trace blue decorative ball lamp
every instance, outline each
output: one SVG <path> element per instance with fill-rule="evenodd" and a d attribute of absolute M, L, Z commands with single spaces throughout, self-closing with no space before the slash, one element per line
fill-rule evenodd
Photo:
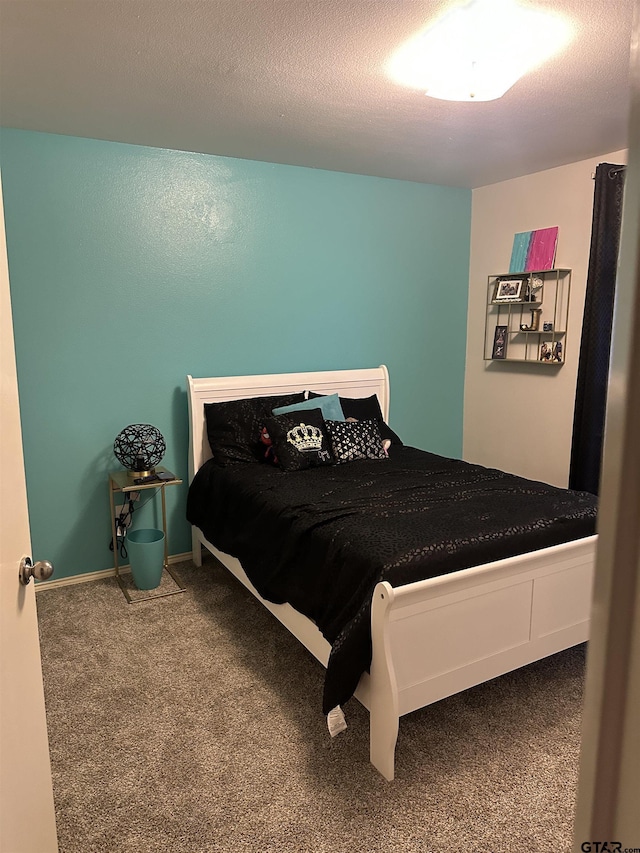
<path fill-rule="evenodd" d="M 155 466 L 159 464 L 165 454 L 166 448 L 165 441 L 161 433 L 155 426 L 148 424 L 131 424 L 124 428 L 117 436 L 114 443 L 114 454 L 118 461 L 128 470 L 129 476 L 133 479 L 142 479 L 155 476 Z"/>

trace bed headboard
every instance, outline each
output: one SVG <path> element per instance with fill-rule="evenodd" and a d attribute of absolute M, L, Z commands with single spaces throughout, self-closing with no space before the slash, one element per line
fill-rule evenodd
<path fill-rule="evenodd" d="M 377 394 L 385 421 L 388 421 L 389 407 L 389 377 L 387 367 L 383 365 L 377 368 L 227 377 L 194 378 L 187 375 L 190 426 L 189 439 L 189 483 L 203 463 L 212 456 L 207 437 L 204 404 L 251 397 L 277 395 L 307 390 L 325 394 L 337 393 L 345 397 L 366 397 Z"/>

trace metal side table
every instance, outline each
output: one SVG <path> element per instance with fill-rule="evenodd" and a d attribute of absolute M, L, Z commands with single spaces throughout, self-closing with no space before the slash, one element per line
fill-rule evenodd
<path fill-rule="evenodd" d="M 114 562 L 116 579 L 128 603 L 134 603 L 181 593 L 186 589 L 176 572 L 170 566 L 168 560 L 168 549 L 165 489 L 170 486 L 179 485 L 184 482 L 161 465 L 155 468 L 156 474 L 170 475 L 170 479 L 161 480 L 149 478 L 149 482 L 135 483 L 125 469 L 109 473 L 109 494 L 111 518 L 111 525 L 114 550 Z M 127 495 L 133 492 L 137 493 L 152 489 L 159 489 L 161 493 L 162 521 L 162 528 L 164 535 L 164 555 L 163 570 L 167 572 L 179 588 L 152 595 L 143 596 L 139 598 L 132 598 L 121 577 L 118 553 L 118 538 L 116 526 L 114 495 L 120 493 Z"/>

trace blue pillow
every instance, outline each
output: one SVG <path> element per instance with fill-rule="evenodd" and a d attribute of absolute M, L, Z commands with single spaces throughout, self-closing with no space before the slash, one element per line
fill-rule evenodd
<path fill-rule="evenodd" d="M 345 417 L 339 401 L 339 394 L 315 397 L 315 398 L 297 403 L 278 407 L 272 410 L 272 414 L 276 416 L 289 413 L 296 411 L 302 411 L 314 409 L 320 409 L 325 420 L 341 421 L 345 421 Z"/>

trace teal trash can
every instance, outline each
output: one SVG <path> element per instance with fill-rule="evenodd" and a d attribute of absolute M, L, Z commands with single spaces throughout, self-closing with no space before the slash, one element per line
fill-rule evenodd
<path fill-rule="evenodd" d="M 126 538 L 126 545 L 133 579 L 137 588 L 141 590 L 151 590 L 159 587 L 162 577 L 164 558 L 164 532 L 157 529 L 136 529 L 128 532 Z"/>

